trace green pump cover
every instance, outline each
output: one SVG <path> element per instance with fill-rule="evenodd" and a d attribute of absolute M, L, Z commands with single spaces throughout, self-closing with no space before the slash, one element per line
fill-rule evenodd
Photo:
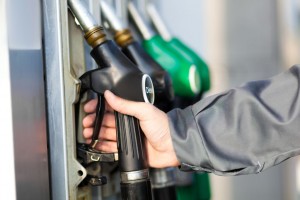
<path fill-rule="evenodd" d="M 143 47 L 151 57 L 159 63 L 170 75 L 172 79 L 174 91 L 177 96 L 189 97 L 193 97 L 199 94 L 201 90 L 201 79 L 200 74 L 196 65 L 187 60 L 187 59 L 174 49 L 158 35 L 154 35 L 151 39 L 142 41 L 142 45 Z"/>
<path fill-rule="evenodd" d="M 202 92 L 208 91 L 210 88 L 210 75 L 208 66 L 193 50 L 186 45 L 180 40 L 179 39 L 174 37 L 168 43 L 171 47 L 181 54 L 184 58 L 192 63 L 194 63 L 196 67 L 199 72 L 201 79 Z"/>

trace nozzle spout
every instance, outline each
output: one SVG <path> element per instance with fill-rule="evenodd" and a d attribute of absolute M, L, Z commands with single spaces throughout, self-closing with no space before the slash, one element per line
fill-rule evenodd
<path fill-rule="evenodd" d="M 109 30 L 114 33 L 120 31 L 124 30 L 125 28 L 121 21 L 122 20 L 118 18 L 116 12 L 105 0 L 101 0 L 100 4 L 101 8 L 101 13 L 103 17 L 104 23 L 105 28 Z"/>
<path fill-rule="evenodd" d="M 155 28 L 158 32 L 163 38 L 164 40 L 169 41 L 173 38 L 172 37 L 167 27 L 163 21 L 156 8 L 153 4 L 154 3 L 147 3 L 146 9 L 149 16 Z"/>
<path fill-rule="evenodd" d="M 143 38 L 143 39 L 147 40 L 152 38 L 155 34 L 154 30 L 153 30 L 147 22 L 145 18 L 142 15 L 137 9 L 133 2 L 129 2 L 128 4 L 128 8 L 129 14 L 134 23 L 140 32 Z"/>
<path fill-rule="evenodd" d="M 87 8 L 87 6 L 84 0 L 68 0 L 68 5 L 70 10 L 79 23 L 80 26 L 84 33 L 88 32 L 90 30 L 94 27 L 99 26 L 94 18 Z"/>
<path fill-rule="evenodd" d="M 106 41 L 106 36 L 103 29 L 96 21 L 93 16 L 89 11 L 86 4 L 85 4 L 84 0 L 68 0 L 68 5 L 70 10 L 74 16 L 77 20 L 81 28 L 85 35 L 84 36 L 89 45 L 93 47 L 93 48 Z"/>

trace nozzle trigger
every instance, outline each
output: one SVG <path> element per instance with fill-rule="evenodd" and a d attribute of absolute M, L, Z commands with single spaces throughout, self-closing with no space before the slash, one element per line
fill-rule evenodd
<path fill-rule="evenodd" d="M 90 144 L 89 145 L 90 148 L 94 149 L 96 146 L 98 142 L 99 133 L 102 123 L 104 115 L 105 109 L 105 103 L 103 94 L 97 94 L 97 98 L 98 100 L 96 110 L 96 117 L 94 123 L 94 127 L 92 136 L 92 140 Z"/>

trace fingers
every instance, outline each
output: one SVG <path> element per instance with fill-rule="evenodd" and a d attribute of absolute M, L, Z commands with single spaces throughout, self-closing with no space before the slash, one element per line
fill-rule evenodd
<path fill-rule="evenodd" d="M 153 105 L 148 103 L 140 102 L 129 101 L 121 98 L 115 95 L 111 92 L 107 90 L 104 94 L 106 100 L 111 107 L 111 108 L 120 113 L 130 115 L 135 117 L 141 120 L 146 119 L 144 118 L 148 116 L 146 115 L 142 114 L 152 112 L 152 107 L 154 107 Z"/>
<path fill-rule="evenodd" d="M 96 112 L 97 101 L 98 103 L 97 99 L 93 99 L 89 101 L 84 105 L 84 111 L 87 113 L 92 113 Z M 110 105 L 106 102 L 104 103 L 106 103 L 105 107 L 106 111 L 111 112 L 113 112 L 113 110 Z"/>
<path fill-rule="evenodd" d="M 115 127 L 115 121 L 114 114 L 109 112 L 106 112 L 104 115 L 102 123 L 102 126 L 111 127 Z M 86 128 L 92 127 L 94 125 L 95 117 L 96 119 L 96 114 L 94 113 L 92 114 L 90 114 L 85 117 L 82 122 L 83 126 Z"/>
<path fill-rule="evenodd" d="M 106 105 L 106 111 L 108 112 L 112 112 L 112 114 L 114 110 L 112 108 L 107 102 L 108 101 L 105 101 Z"/>
<path fill-rule="evenodd" d="M 98 101 L 96 100 L 98 99 L 93 99 L 89 101 L 84 105 L 84 111 L 87 113 L 92 113 L 96 111 L 96 106 Z"/>
<path fill-rule="evenodd" d="M 102 140 L 107 140 L 116 141 L 117 137 L 116 139 L 116 129 L 114 128 L 101 127 L 99 135 L 99 139 Z M 90 139 L 92 136 L 93 132 L 93 128 L 85 128 L 83 131 L 83 135 L 85 139 Z"/>
<path fill-rule="evenodd" d="M 97 114 L 91 114 L 87 115 L 85 118 L 84 116 L 82 123 L 84 128 L 85 126 L 85 128 L 92 127 L 93 126 L 96 115 Z"/>
<path fill-rule="evenodd" d="M 117 143 L 115 141 L 111 141 L 102 140 L 98 141 L 98 142 L 95 148 L 100 151 L 107 152 L 117 152 Z M 87 140 L 87 143 L 90 143 L 91 141 L 92 140 Z"/>

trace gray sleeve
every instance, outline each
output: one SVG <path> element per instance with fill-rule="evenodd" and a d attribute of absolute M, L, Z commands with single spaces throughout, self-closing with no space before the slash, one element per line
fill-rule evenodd
<path fill-rule="evenodd" d="M 299 155 L 300 149 L 300 66 L 293 66 L 289 70 L 270 79 L 250 82 L 240 87 L 229 90 L 220 94 L 205 98 L 197 103 L 182 110 L 178 109 L 173 110 L 168 113 L 172 139 L 176 154 L 181 163 L 181 170 L 194 170 L 206 172 L 211 172 L 220 175 L 234 175 L 258 173 L 265 169 L 278 164 L 289 158 Z"/>

